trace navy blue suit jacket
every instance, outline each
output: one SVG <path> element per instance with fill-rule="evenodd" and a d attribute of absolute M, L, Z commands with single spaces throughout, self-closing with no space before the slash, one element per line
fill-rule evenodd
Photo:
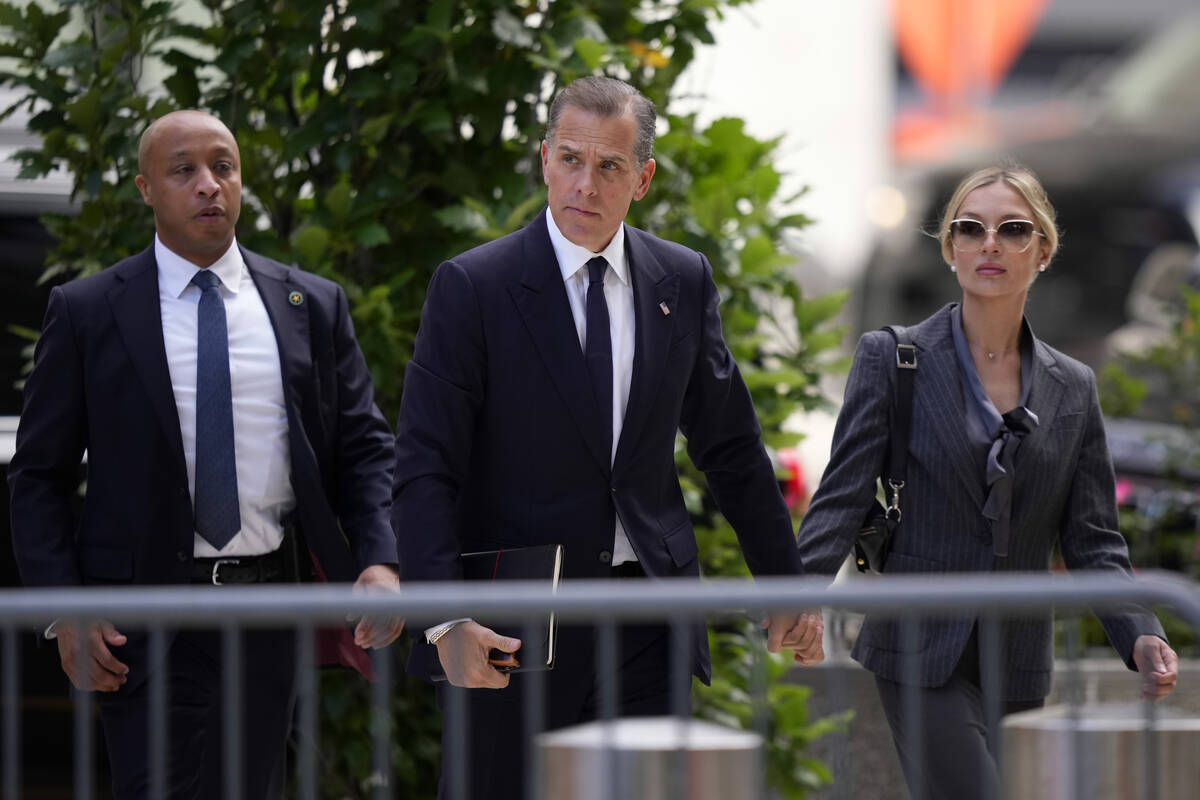
<path fill-rule="evenodd" d="M 736 530 L 748 565 L 755 574 L 795 574 L 801 570 L 790 519 L 764 446 L 750 396 L 723 338 L 711 268 L 703 255 L 626 226 L 626 245 L 635 300 L 636 334 L 631 390 L 614 461 L 604 447 L 596 405 L 562 277 L 542 214 L 526 228 L 442 263 L 430 283 L 413 357 L 408 366 L 397 432 L 393 509 L 404 581 L 459 579 L 459 553 L 546 543 L 564 544 L 564 579 L 609 576 L 616 511 L 645 572 L 651 576 L 699 576 L 698 548 L 675 468 L 675 437 L 682 430 L 693 462 L 704 471 L 720 508 Z M 706 636 L 698 625 L 694 639 L 694 672 L 707 681 L 709 670 Z M 437 657 L 432 647 L 418 642 L 409 669 L 425 676 Z"/>
<path fill-rule="evenodd" d="M 178 419 L 163 340 L 156 261 L 152 247 L 95 275 L 52 289 L 32 374 L 28 378 L 16 449 L 9 471 L 13 542 L 22 579 L 27 587 L 98 584 L 169 584 L 190 582 L 194 531 L 191 500 Z M 337 284 L 242 249 L 243 256 L 267 310 L 278 342 L 288 419 L 292 482 L 297 501 L 296 518 L 311 550 L 329 581 L 353 581 L 366 566 L 398 561 L 390 519 L 392 440 L 388 425 L 374 404 L 372 383 L 352 329 L 346 297 Z M 83 451 L 87 452 L 87 491 L 81 512 L 72 511 Z M 137 662 L 138 643 L 132 636 L 121 657 Z M 297 305 L 288 300 L 294 291 L 303 299 Z"/>

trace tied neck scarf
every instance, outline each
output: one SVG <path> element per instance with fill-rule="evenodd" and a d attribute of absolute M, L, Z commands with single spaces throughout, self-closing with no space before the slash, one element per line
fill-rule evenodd
<path fill-rule="evenodd" d="M 1001 416 L 988 396 L 978 376 L 961 324 L 961 308 L 956 305 L 952 312 L 952 327 L 956 351 L 964 383 L 967 405 L 968 429 L 973 438 L 990 442 L 986 464 L 986 480 L 987 494 L 982 513 L 989 521 L 992 533 L 994 556 L 1007 558 L 1010 538 L 1015 459 L 1024 437 L 1038 427 L 1038 416 L 1027 407 L 1031 382 L 1033 337 L 1027 322 L 1023 320 L 1020 339 L 1021 383 L 1018 406 Z"/>
<path fill-rule="evenodd" d="M 991 523 L 994 556 L 1007 557 L 1010 532 L 1014 469 L 1014 459 L 1024 437 L 1035 429 L 1039 423 L 1036 414 L 1023 406 L 1019 406 L 1001 416 L 1001 423 L 994 433 L 994 438 L 988 455 L 986 479 L 988 492 L 982 513 Z"/>

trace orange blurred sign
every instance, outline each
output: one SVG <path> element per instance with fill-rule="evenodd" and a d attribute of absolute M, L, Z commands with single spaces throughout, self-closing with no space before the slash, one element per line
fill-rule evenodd
<path fill-rule="evenodd" d="M 893 0 L 894 22 L 898 49 L 905 65 L 923 90 L 937 100 L 951 102 L 974 94 L 991 93 L 1000 82 L 1032 34 L 1049 0 Z"/>

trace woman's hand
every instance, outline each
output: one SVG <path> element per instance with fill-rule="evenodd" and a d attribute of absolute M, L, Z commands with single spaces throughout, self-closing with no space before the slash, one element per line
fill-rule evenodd
<path fill-rule="evenodd" d="M 1164 640 L 1154 635 L 1143 635 L 1138 637 L 1134 644 L 1132 656 L 1142 679 L 1142 699 L 1152 701 L 1166 697 L 1174 690 L 1178 677 L 1178 656 Z"/>

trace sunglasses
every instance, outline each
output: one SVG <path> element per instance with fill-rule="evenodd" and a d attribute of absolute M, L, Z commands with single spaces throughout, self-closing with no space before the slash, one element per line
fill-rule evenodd
<path fill-rule="evenodd" d="M 950 235 L 952 246 L 957 250 L 970 250 L 980 248 L 984 243 L 989 232 L 995 234 L 996 240 L 1006 248 L 1011 249 L 1018 253 L 1023 253 L 1031 244 L 1035 235 L 1044 237 L 1045 235 L 1035 230 L 1035 223 L 1029 220 L 1017 219 L 1003 221 L 996 228 L 988 228 L 978 220 L 966 218 L 954 219 L 950 224 Z"/>

